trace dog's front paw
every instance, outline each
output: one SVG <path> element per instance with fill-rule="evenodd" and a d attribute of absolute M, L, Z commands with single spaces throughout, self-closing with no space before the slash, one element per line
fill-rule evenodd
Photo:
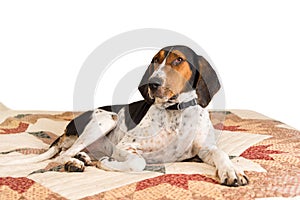
<path fill-rule="evenodd" d="M 234 187 L 247 185 L 249 182 L 249 180 L 242 170 L 235 169 L 233 166 L 228 166 L 217 170 L 217 173 L 220 179 L 222 185 L 224 185 Z"/>
<path fill-rule="evenodd" d="M 111 157 L 106 156 L 104 157 L 103 157 L 97 162 L 96 167 L 103 170 L 108 171 L 119 171 L 115 169 L 114 170 L 113 165 L 115 161 L 116 160 Z"/>
<path fill-rule="evenodd" d="M 68 162 L 65 163 L 64 167 L 65 171 L 70 172 L 83 172 L 85 168 L 84 162 L 81 161 L 75 158 L 71 158 Z"/>

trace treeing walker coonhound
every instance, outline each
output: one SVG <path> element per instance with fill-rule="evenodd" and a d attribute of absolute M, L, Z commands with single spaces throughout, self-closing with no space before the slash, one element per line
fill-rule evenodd
<path fill-rule="evenodd" d="M 143 171 L 147 164 L 166 163 L 182 161 L 197 156 L 204 162 L 216 167 L 220 183 L 229 186 L 240 186 L 248 184 L 248 179 L 244 172 L 234 167 L 228 155 L 216 146 L 216 140 L 213 126 L 210 120 L 208 111 L 204 109 L 210 102 L 212 98 L 221 87 L 216 73 L 204 57 L 198 55 L 192 50 L 185 46 L 170 46 L 162 49 L 154 56 L 140 83 L 139 88 L 144 100 L 125 105 L 120 105 L 101 107 L 92 111 L 88 111 L 73 119 L 67 126 L 63 135 L 58 138 L 50 147 L 48 151 L 35 157 L 24 160 L 18 163 L 38 162 L 56 156 L 55 160 L 65 164 L 65 170 L 71 172 L 84 171 L 84 167 L 93 163 L 88 154 L 81 150 L 87 149 L 94 157 L 101 158 L 96 162 L 96 166 L 102 169 L 116 171 Z"/>

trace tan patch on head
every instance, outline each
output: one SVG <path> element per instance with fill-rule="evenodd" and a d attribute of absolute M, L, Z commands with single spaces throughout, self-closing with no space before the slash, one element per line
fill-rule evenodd
<path fill-rule="evenodd" d="M 172 55 L 176 57 L 180 57 L 184 59 L 185 61 L 187 59 L 185 55 L 180 51 L 179 50 L 175 50 L 171 52 L 170 55 L 171 57 Z"/>
<path fill-rule="evenodd" d="M 165 52 L 166 51 L 162 50 L 158 52 L 153 58 L 154 65 L 153 66 L 154 71 L 158 69 L 159 65 L 164 61 L 165 57 Z"/>
<path fill-rule="evenodd" d="M 166 60 L 166 65 L 165 72 L 167 76 L 166 81 L 166 86 L 172 90 L 174 94 L 179 94 L 183 90 L 186 85 L 186 84 L 190 79 L 192 75 L 192 71 L 186 59 L 186 56 L 181 52 L 177 50 L 173 50 L 168 56 Z M 179 59 L 183 60 L 180 62 L 177 60 Z"/>
<path fill-rule="evenodd" d="M 173 69 L 175 70 L 187 81 L 191 78 L 192 72 L 190 68 L 189 64 L 186 59 L 185 55 L 184 55 L 180 52 L 176 50 L 174 52 L 170 53 L 167 59 L 167 61 L 166 63 L 172 66 Z M 177 58 L 181 58 L 184 60 L 178 65 L 176 67 L 173 63 Z"/>
<path fill-rule="evenodd" d="M 160 63 L 161 64 L 163 62 L 164 58 L 165 51 L 163 50 L 160 51 L 154 56 L 151 64 L 149 68 L 149 73 L 151 74 L 156 70 L 158 69 Z"/>
<path fill-rule="evenodd" d="M 181 93 L 185 88 L 192 76 L 192 71 L 185 55 L 185 54 L 178 50 L 174 50 L 170 52 L 165 52 L 165 50 L 160 50 L 153 58 L 152 66 L 150 68 L 150 74 L 154 69 L 154 71 L 161 70 L 166 76 L 156 76 L 159 78 L 163 79 L 163 83 L 161 87 L 154 91 L 154 96 L 161 98 L 163 101 Z"/>

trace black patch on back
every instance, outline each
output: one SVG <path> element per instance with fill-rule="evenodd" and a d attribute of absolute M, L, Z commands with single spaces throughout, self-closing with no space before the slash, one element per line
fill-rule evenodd
<path fill-rule="evenodd" d="M 125 123 L 128 129 L 129 130 L 133 129 L 142 119 L 148 111 L 151 105 L 148 104 L 145 100 L 143 100 L 129 104 L 117 105 L 99 107 L 100 110 L 101 109 L 111 112 L 113 112 L 118 113 L 121 109 L 125 107 Z M 70 121 L 66 128 L 65 134 L 68 136 L 74 135 L 79 136 L 81 135 L 85 128 L 92 118 L 93 111 L 87 111 Z"/>
<path fill-rule="evenodd" d="M 129 131 L 130 130 L 132 129 L 137 126 L 146 114 L 151 106 L 152 105 L 148 104 L 145 100 L 141 100 L 143 101 L 140 101 L 132 103 L 125 107 L 125 123 Z"/>
<path fill-rule="evenodd" d="M 128 130 L 130 130 L 137 126 L 136 125 L 140 123 L 140 122 L 148 111 L 151 105 L 146 102 L 145 100 L 141 100 L 141 101 L 134 102 L 129 104 L 117 105 L 108 106 L 100 107 L 98 108 L 104 110 L 117 113 L 123 108 L 125 108 L 125 123 Z"/>

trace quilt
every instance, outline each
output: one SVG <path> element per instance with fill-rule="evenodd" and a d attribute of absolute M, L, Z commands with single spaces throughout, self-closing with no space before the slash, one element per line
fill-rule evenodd
<path fill-rule="evenodd" d="M 22 165 L 0 166 L 0 199 L 82 199 L 86 200 L 93 199 L 141 199 L 145 200 L 174 199 L 261 199 L 292 198 L 296 199 L 300 198 L 300 132 L 282 122 L 275 120 L 253 111 L 245 110 L 210 110 L 210 116 L 216 130 L 218 146 L 228 154 L 236 166 L 244 169 L 250 181 L 249 185 L 235 188 L 220 185 L 216 176 L 216 168 L 195 160 L 183 162 L 154 165 L 148 165 L 144 171 L 139 173 L 109 172 L 90 166 L 82 173 L 71 173 L 65 172 L 63 167 L 60 163 L 56 163 L 51 159 L 38 163 Z M 0 158 L 1 162 L 33 156 L 44 152 L 54 140 L 62 134 L 69 121 L 80 114 L 79 112 L 31 111 L 23 111 L 11 110 L 0 103 Z"/>

